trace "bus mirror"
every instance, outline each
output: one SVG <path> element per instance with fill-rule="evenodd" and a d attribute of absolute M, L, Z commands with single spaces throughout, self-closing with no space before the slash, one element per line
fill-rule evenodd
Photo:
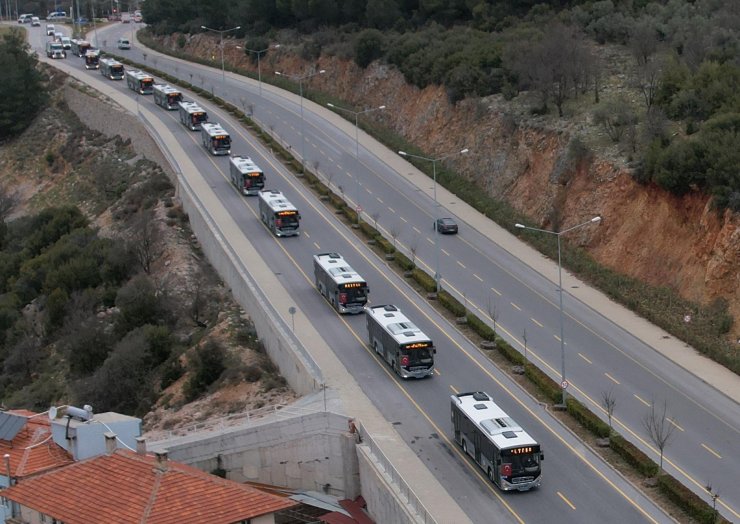
<path fill-rule="evenodd" d="M 433 348 L 433 354 L 436 354 L 437 352 L 436 348 Z"/>
<path fill-rule="evenodd" d="M 540 453 L 540 461 L 543 461 L 544 459 L 544 453 Z"/>

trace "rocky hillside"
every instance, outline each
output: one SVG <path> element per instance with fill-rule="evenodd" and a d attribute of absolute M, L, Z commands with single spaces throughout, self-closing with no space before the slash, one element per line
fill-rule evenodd
<path fill-rule="evenodd" d="M 358 107 L 385 105 L 393 110 L 372 113 L 372 117 L 434 157 L 468 146 L 472 153 L 456 159 L 454 169 L 495 197 L 503 199 L 543 228 L 567 227 L 598 214 L 605 218 L 599 228 L 582 228 L 567 239 L 585 248 L 597 261 L 620 272 L 656 286 L 669 286 L 691 301 L 708 304 L 717 298 L 725 298 L 735 321 L 730 334 L 736 340 L 740 334 L 740 217 L 730 212 L 716 213 L 707 196 L 695 192 L 679 198 L 651 185 L 638 185 L 631 176 L 629 152 L 611 143 L 601 129 L 591 122 L 590 112 L 577 110 L 578 99 L 566 108 L 568 119 L 558 119 L 555 111 L 543 116 L 531 116 L 526 92 L 509 102 L 499 95 L 450 104 L 443 88 L 431 87 L 421 90 L 406 83 L 399 71 L 376 62 L 363 71 L 350 60 L 323 55 L 316 63 L 303 61 L 284 46 L 262 58 L 262 71 L 301 71 L 315 65 L 331 73 L 312 78 L 310 85 Z M 629 58 L 617 49 L 603 48 L 598 50 L 611 69 L 605 81 L 604 98 L 613 93 L 629 93 Z M 161 40 L 167 48 L 207 58 L 217 55 L 217 40 L 206 34 L 180 38 L 176 35 Z M 241 50 L 226 46 L 227 60 L 236 67 L 257 70 Z"/>

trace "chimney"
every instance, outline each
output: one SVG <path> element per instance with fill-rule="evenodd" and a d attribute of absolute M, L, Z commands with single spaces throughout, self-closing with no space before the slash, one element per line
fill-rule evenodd
<path fill-rule="evenodd" d="M 168 452 L 167 449 L 155 452 L 156 460 L 156 467 L 161 471 L 167 471 Z"/>
<path fill-rule="evenodd" d="M 147 451 L 146 440 L 144 437 L 138 437 L 134 440 L 136 440 L 136 453 L 139 455 L 146 455 Z"/>
<path fill-rule="evenodd" d="M 110 455 L 114 453 L 117 448 L 117 434 L 110 432 L 106 432 L 104 433 L 106 448 L 106 453 Z"/>

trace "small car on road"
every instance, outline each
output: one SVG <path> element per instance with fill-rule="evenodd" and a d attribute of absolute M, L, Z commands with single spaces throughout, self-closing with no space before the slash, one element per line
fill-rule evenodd
<path fill-rule="evenodd" d="M 55 31 L 55 27 L 54 24 L 47 24 L 46 27 L 46 32 L 47 36 L 54 36 Z"/>
<path fill-rule="evenodd" d="M 40 18 L 35 16 L 31 18 L 31 26 L 38 27 L 40 27 L 41 23 L 40 22 Z"/>
<path fill-rule="evenodd" d="M 123 38 L 123 37 L 118 39 L 117 43 L 117 47 L 120 49 L 131 49 L 131 47 L 130 40 L 127 38 Z"/>
<path fill-rule="evenodd" d="M 442 234 L 458 234 L 458 226 L 454 219 L 447 217 L 436 219 L 433 226 L 435 230 Z"/>

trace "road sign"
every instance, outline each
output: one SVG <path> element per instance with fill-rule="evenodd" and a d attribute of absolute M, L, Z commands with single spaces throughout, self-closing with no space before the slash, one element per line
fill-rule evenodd
<path fill-rule="evenodd" d="M 567 380 L 565 380 L 561 382 L 561 387 L 564 391 L 569 385 L 569 384 Z"/>
<path fill-rule="evenodd" d="M 357 206 L 356 209 L 356 213 L 359 214 L 362 212 L 362 208 L 361 206 Z"/>

